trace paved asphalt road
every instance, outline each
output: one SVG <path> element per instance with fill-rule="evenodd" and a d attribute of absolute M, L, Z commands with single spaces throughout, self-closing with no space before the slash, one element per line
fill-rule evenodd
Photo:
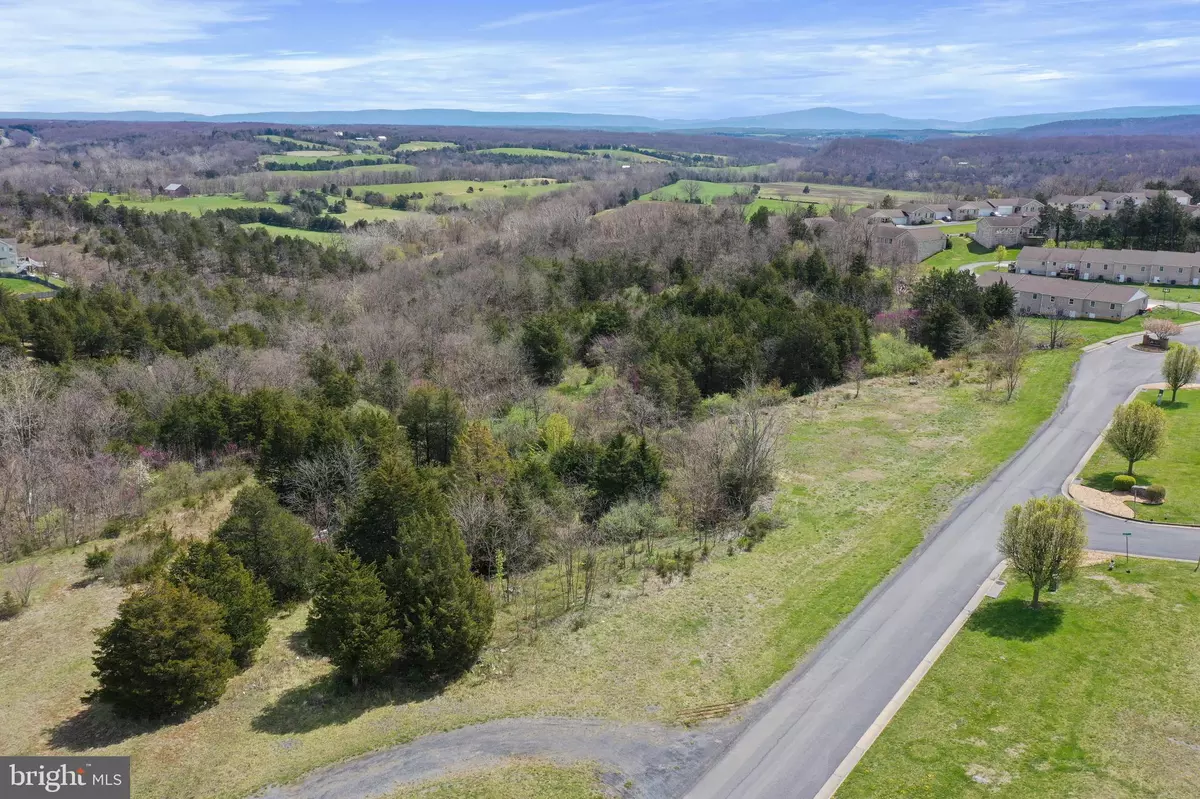
<path fill-rule="evenodd" d="M 972 496 L 961 502 L 949 520 L 933 533 L 896 574 L 873 592 L 770 696 L 761 715 L 748 725 L 687 794 L 688 799 L 740 798 L 745 799 L 808 799 L 816 794 L 1000 560 L 995 546 L 1006 509 L 1031 497 L 1057 493 L 1106 424 L 1113 410 L 1140 384 L 1160 381 L 1161 356 L 1130 350 L 1126 339 L 1083 355 L 1064 406 L 1010 463 L 1000 470 Z M 1122 530 L 1132 529 L 1131 553 L 1192 559 L 1200 555 L 1200 531 L 1134 523 L 1088 512 L 1089 535 L 1094 548 L 1123 552 Z M 1188 328 L 1180 341 L 1200 344 L 1199 326 Z"/>

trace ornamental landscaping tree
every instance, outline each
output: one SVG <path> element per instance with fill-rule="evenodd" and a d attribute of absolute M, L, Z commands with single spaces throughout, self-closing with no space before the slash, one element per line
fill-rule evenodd
<path fill-rule="evenodd" d="M 1072 578 L 1078 566 L 1087 540 L 1084 519 L 1079 506 L 1062 496 L 1032 498 L 1023 505 L 1015 505 L 1008 511 L 998 548 L 1008 561 L 1009 567 L 1029 580 L 1033 589 L 1032 608 L 1040 607 L 1040 592 L 1055 576 L 1064 581 Z"/>
<path fill-rule="evenodd" d="M 1174 403 L 1179 389 L 1195 380 L 1197 372 L 1200 368 L 1200 351 L 1195 347 L 1176 344 L 1170 347 L 1164 359 L 1162 373 L 1167 384 L 1172 390 L 1171 402 Z"/>
<path fill-rule="evenodd" d="M 383 579 L 402 638 L 405 663 L 427 678 L 454 676 L 470 667 L 490 636 L 494 613 L 493 600 L 484 583 L 470 571 L 470 562 L 462 536 L 452 520 L 442 515 L 422 514 L 400 523 L 396 538 L 398 554 L 388 560 L 383 570 Z"/>
<path fill-rule="evenodd" d="M 352 553 L 339 553 L 332 558 L 318 584 L 306 625 L 310 645 L 314 652 L 328 656 L 340 675 L 356 687 L 361 682 L 381 675 L 391 668 L 400 655 L 401 635 L 395 627 L 390 604 L 373 564 L 364 564 Z"/>
<path fill-rule="evenodd" d="M 272 609 L 272 595 L 265 583 L 256 579 L 238 559 L 231 555 L 221 541 L 214 540 L 207 542 L 193 542 L 171 566 L 169 579 L 219 604 L 223 613 L 221 629 L 231 639 L 233 660 L 243 669 L 253 662 L 255 653 L 265 640 L 269 629 L 268 619 Z"/>
<path fill-rule="evenodd" d="M 1152 457 L 1157 454 L 1165 443 L 1166 417 L 1161 408 L 1142 401 L 1135 401 L 1116 409 L 1111 423 L 1105 434 L 1105 441 L 1128 462 L 1127 474 L 1134 475 L 1134 463 Z"/>
<path fill-rule="evenodd" d="M 322 554 L 320 545 L 315 542 L 313 529 L 280 505 L 274 492 L 267 487 L 255 486 L 242 489 L 234 499 L 230 515 L 213 534 L 214 539 L 221 542 L 257 578 L 265 582 L 275 601 L 280 604 L 302 600 L 308 597 L 319 571 Z"/>
<path fill-rule="evenodd" d="M 222 630 L 224 613 L 220 605 L 193 592 L 185 586 L 160 581 L 132 595 L 121 603 L 117 617 L 100 635 L 97 641 L 94 675 L 100 686 L 85 699 L 109 702 L 117 714 L 125 717 L 151 719 L 193 712 L 218 700 L 228 680 L 236 671 L 230 638 Z"/>

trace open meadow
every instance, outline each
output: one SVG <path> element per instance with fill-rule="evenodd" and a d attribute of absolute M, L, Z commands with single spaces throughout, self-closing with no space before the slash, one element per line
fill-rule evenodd
<path fill-rule="evenodd" d="M 115 206 L 122 205 L 144 211 L 165 213 L 171 210 L 198 216 L 207 211 L 225 208 L 268 208 L 285 213 L 289 210 L 288 206 L 276 202 L 247 200 L 240 195 L 195 195 L 187 197 L 175 198 L 160 196 L 147 200 L 137 200 L 115 195 L 94 192 L 89 195 L 89 201 L 97 205 L 106 201 Z"/>
<path fill-rule="evenodd" d="M 426 203 L 433 199 L 440 198 L 457 203 L 464 203 L 483 198 L 512 196 L 529 197 L 556 191 L 573 185 L 548 179 L 530 178 L 511 180 L 481 181 L 457 180 L 384 184 L 371 184 L 352 187 L 355 195 L 359 196 L 368 191 L 378 192 L 389 198 L 401 195 L 423 194 L 421 202 Z"/>
<path fill-rule="evenodd" d="M 582 158 L 582 154 L 549 149 L 526 147 L 500 147 L 478 150 L 474 151 L 481 154 L 490 154 L 540 158 L 569 159 Z"/>
<path fill-rule="evenodd" d="M 460 146 L 452 142 L 426 141 L 411 141 L 402 143 L 392 148 L 393 152 L 403 153 L 410 152 L 419 152 L 432 150 L 455 149 Z"/>

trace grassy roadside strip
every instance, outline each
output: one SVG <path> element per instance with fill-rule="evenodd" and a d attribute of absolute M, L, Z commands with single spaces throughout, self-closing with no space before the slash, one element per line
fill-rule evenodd
<path fill-rule="evenodd" d="M 410 787 L 389 795 L 385 799 L 498 799 L 602 799 L 613 795 L 598 782 L 596 770 L 586 764 L 560 766 L 539 761 L 517 760 L 492 768 Z"/>
<path fill-rule="evenodd" d="M 1131 574 L 1091 565 L 1054 595 L 1040 612 L 1028 609 L 1029 586 L 1014 579 L 997 600 L 986 600 L 840 789 L 839 799 L 996 796 L 1004 799 L 1049 796 L 1186 798 L 1200 794 L 1200 687 L 1195 675 L 1200 649 L 1200 581 L 1187 563 L 1134 559 Z"/>

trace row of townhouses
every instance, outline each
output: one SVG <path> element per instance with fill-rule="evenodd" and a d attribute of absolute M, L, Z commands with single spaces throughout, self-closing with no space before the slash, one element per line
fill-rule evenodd
<path fill-rule="evenodd" d="M 955 201 L 943 204 L 931 203 L 915 203 L 905 204 L 893 209 L 863 208 L 853 214 L 869 224 L 888 223 L 899 225 L 918 225 L 941 221 L 969 221 L 982 218 L 1038 214 L 1044 205 L 1036 199 L 1019 197 L 969 201 Z"/>
<path fill-rule="evenodd" d="M 1131 199 L 1135 206 L 1140 206 L 1160 194 L 1160 190 L 1141 190 L 1126 192 L 1098 192 L 1082 196 L 1059 194 L 1048 199 L 1047 205 L 1063 211 L 1068 207 L 1078 212 L 1101 211 L 1116 211 Z M 1181 190 L 1166 190 L 1167 195 L 1179 205 L 1190 206 L 1193 198 Z"/>
<path fill-rule="evenodd" d="M 978 284 L 985 287 L 1000 282 L 1008 284 L 1016 295 L 1015 307 L 1018 313 L 1028 315 L 1117 320 L 1127 319 L 1146 310 L 1150 301 L 1146 292 L 1134 286 L 1092 282 L 1082 282 L 1029 274 L 1012 274 L 1001 272 L 987 272 L 978 277 Z"/>
<path fill-rule="evenodd" d="M 1196 286 L 1200 285 L 1200 253 L 1190 253 L 1159 251 L 1026 247 L 1020 253 L 1015 265 L 1015 273 L 1052 277 L 1075 277 L 1082 281 L 1106 281 L 1118 283 L 1143 283 Z"/>

